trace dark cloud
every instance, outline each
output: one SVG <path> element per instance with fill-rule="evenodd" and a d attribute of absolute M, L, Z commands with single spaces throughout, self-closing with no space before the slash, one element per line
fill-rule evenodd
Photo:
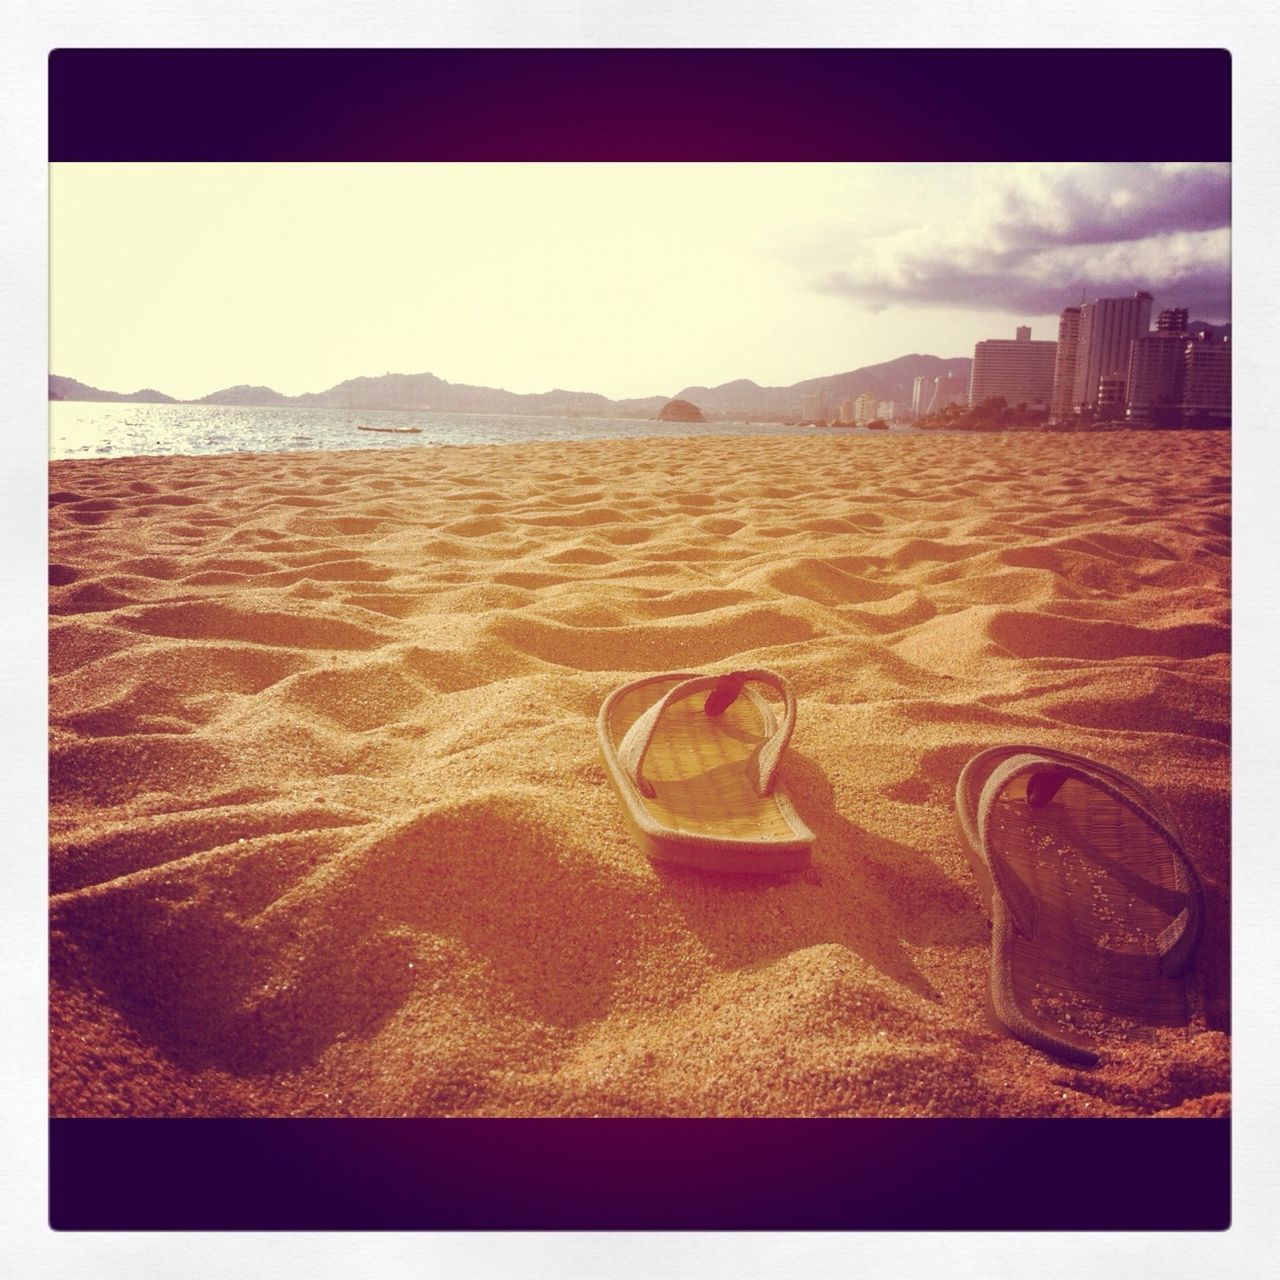
<path fill-rule="evenodd" d="M 1100 297 L 1123 296 L 1145 288 L 1155 296 L 1157 306 L 1186 306 L 1200 319 L 1227 319 L 1231 312 L 1231 294 L 1229 269 L 1213 265 L 1171 273 L 1149 271 L 1108 274 L 1084 271 L 1049 282 L 1002 273 L 940 269 L 908 289 L 868 286 L 837 270 L 816 282 L 817 292 L 857 299 L 866 310 L 877 311 L 900 305 L 951 307 L 965 306 L 977 310 L 991 310 L 1035 316 L 1056 313 L 1066 306 Z"/>
<path fill-rule="evenodd" d="M 1050 314 L 1080 299 L 1129 293 L 1144 288 L 1156 295 L 1157 304 L 1186 306 L 1203 319 L 1223 319 L 1230 315 L 1229 168 L 1222 165 L 1090 165 L 1086 166 L 1016 166 L 1001 173 L 976 194 L 965 216 L 949 223 L 914 227 L 864 243 L 849 262 L 831 268 L 813 280 L 817 291 L 848 297 L 875 311 L 893 305 L 966 307 L 1036 315 Z"/>
<path fill-rule="evenodd" d="M 1020 167 L 996 183 L 989 199 L 981 197 L 975 202 L 975 212 L 988 218 L 994 238 L 1025 248 L 1070 245 L 1075 246 L 1133 241 L 1180 232 L 1208 231 L 1230 225 L 1230 174 L 1228 165 L 1190 165 L 1112 164 L 1063 167 Z"/>

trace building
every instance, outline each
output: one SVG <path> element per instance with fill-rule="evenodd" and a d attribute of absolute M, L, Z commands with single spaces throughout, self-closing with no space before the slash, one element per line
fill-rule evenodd
<path fill-rule="evenodd" d="M 912 416 L 918 416 L 925 412 L 924 401 L 926 394 L 926 390 L 929 386 L 929 380 L 922 376 L 914 378 L 912 391 L 911 410 Z"/>
<path fill-rule="evenodd" d="M 1231 367 L 1230 342 L 1226 340 L 1189 341 L 1185 345 L 1181 402 L 1183 421 L 1191 423 L 1228 423 L 1231 415 Z"/>
<path fill-rule="evenodd" d="M 969 404 L 974 407 L 993 397 L 1000 397 L 1011 407 L 1024 406 L 1029 409 L 1047 410 L 1052 402 L 1057 344 L 1051 341 L 1032 341 L 1030 326 L 1018 326 L 1015 340 L 993 339 L 978 342 L 975 346 L 968 395 Z"/>
<path fill-rule="evenodd" d="M 1124 377 L 1108 376 L 1100 379 L 1095 408 L 1099 418 L 1106 421 L 1118 421 L 1123 417 L 1126 400 L 1126 382 Z"/>
<path fill-rule="evenodd" d="M 1230 337 L 1218 337 L 1213 328 L 1205 327 L 1189 333 L 1187 309 L 1166 309 L 1159 314 L 1155 331 L 1132 340 L 1127 379 L 1125 416 L 1130 420 L 1162 426 L 1229 422 L 1231 410 Z"/>
<path fill-rule="evenodd" d="M 804 421 L 819 422 L 827 422 L 829 414 L 826 396 L 821 392 L 813 392 L 804 396 L 802 403 L 801 416 Z"/>
<path fill-rule="evenodd" d="M 1064 308 L 1060 315 L 1051 406 L 1051 419 L 1060 421 L 1072 415 L 1074 403 L 1073 396 L 1078 345 L 1081 308 L 1077 306 Z"/>
<path fill-rule="evenodd" d="M 1126 395 L 1125 418 L 1137 422 L 1158 422 L 1172 414 L 1177 417 L 1181 398 L 1187 337 L 1169 334 L 1150 334 L 1133 340 L 1126 378 Z"/>
<path fill-rule="evenodd" d="M 839 408 L 839 421 L 843 424 L 854 423 L 854 403 L 852 398 L 847 398 L 841 401 Z"/>
<path fill-rule="evenodd" d="M 1172 426 L 1180 418 L 1186 348 L 1190 338 L 1187 332 L 1188 314 L 1187 309 L 1171 309 L 1160 312 L 1155 332 L 1132 339 L 1127 371 L 1125 417 L 1130 421 Z"/>
<path fill-rule="evenodd" d="M 1149 332 L 1152 301 L 1152 294 L 1142 291 L 1129 297 L 1096 299 L 1081 306 L 1072 398 L 1073 409 L 1077 412 L 1097 410 L 1100 386 L 1103 379 L 1126 379 L 1132 340 Z"/>
<path fill-rule="evenodd" d="M 887 422 L 897 420 L 902 414 L 903 406 L 896 401 L 880 401 L 877 406 L 876 416 Z"/>
<path fill-rule="evenodd" d="M 869 392 L 864 392 L 853 401 L 854 420 L 857 425 L 863 425 L 873 420 L 877 416 L 878 400 Z"/>

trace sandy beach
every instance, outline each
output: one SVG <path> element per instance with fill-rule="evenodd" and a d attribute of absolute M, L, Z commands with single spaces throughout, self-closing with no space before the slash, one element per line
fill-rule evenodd
<path fill-rule="evenodd" d="M 847 435 L 64 461 L 50 465 L 51 1110 L 56 1116 L 289 1115 L 1195 1116 L 1230 1112 L 1230 434 L 1122 432 L 1090 435 Z M 1111 1043 L 1097 1069 L 1073 1069 L 999 1033 L 987 1016 L 990 922 L 952 815 L 957 773 L 978 749 L 1028 741 L 1093 756 L 1141 778 L 1173 806 L 1207 891 L 1193 1023 Z M 652 865 L 632 840 L 598 752 L 594 717 L 611 688 L 651 671 L 765 666 L 786 675 L 799 699 L 798 726 L 781 777 L 817 841 L 811 869 L 787 876 L 734 878 Z"/>

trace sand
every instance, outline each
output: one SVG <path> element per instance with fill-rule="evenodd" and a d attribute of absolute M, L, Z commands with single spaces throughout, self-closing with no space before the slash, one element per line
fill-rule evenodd
<path fill-rule="evenodd" d="M 51 1104 L 54 1115 L 807 1115 L 838 1116 L 1225 1115 L 1229 1110 L 1229 435 L 1128 433 L 1093 435 L 760 437 L 53 462 L 51 472 Z M 1173 805 L 1206 888 L 1208 911 L 1192 1024 L 1109 1042 L 1101 1067 L 1077 1071 L 999 1033 L 986 1014 L 990 942 L 985 906 L 953 823 L 957 772 L 982 746 L 1032 740 L 1095 756 L 1143 779 Z M 779 878 L 733 878 L 651 865 L 632 840 L 598 754 L 593 719 L 610 688 L 649 671 L 771 666 L 794 684 L 800 718 L 781 778 L 818 841 L 811 869 Z"/>

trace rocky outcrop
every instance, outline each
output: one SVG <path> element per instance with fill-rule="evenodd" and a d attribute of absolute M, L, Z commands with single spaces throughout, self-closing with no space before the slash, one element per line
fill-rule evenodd
<path fill-rule="evenodd" d="M 669 401 L 660 409 L 657 416 L 659 421 L 693 422 L 705 422 L 706 420 L 701 410 L 694 404 L 686 400 L 677 398 Z"/>

